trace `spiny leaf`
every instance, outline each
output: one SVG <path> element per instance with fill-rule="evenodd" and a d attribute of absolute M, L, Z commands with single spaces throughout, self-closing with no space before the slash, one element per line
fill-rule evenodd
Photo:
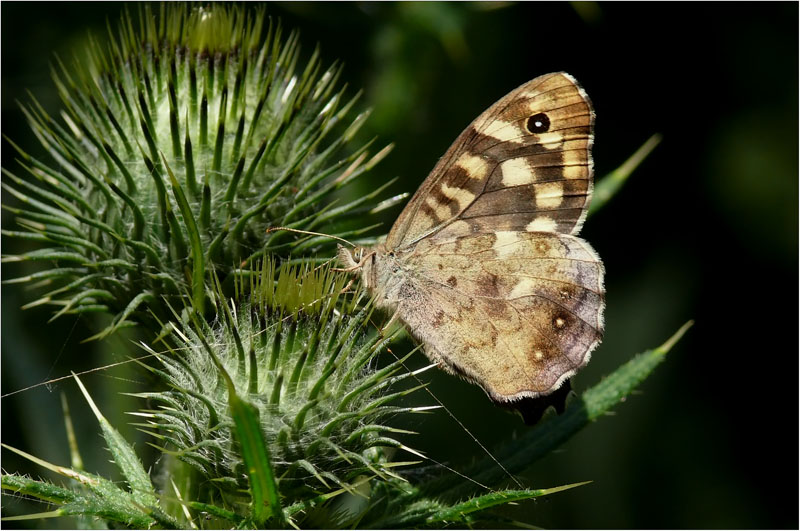
<path fill-rule="evenodd" d="M 660 142 L 662 138 L 660 134 L 654 134 L 627 160 L 618 168 L 599 180 L 594 189 L 588 215 L 592 215 L 601 208 L 616 194 L 632 173 L 644 160 Z"/>
<path fill-rule="evenodd" d="M 147 507 L 156 507 L 158 502 L 154 488 L 148 474 L 143 467 L 133 448 L 105 418 L 97 407 L 77 375 L 72 374 L 100 425 L 106 442 L 115 462 L 126 479 L 133 493 L 135 493 L 141 504 Z"/>
<path fill-rule="evenodd" d="M 425 523 L 429 525 L 441 522 L 454 522 L 463 521 L 466 515 L 500 505 L 512 502 L 535 498 L 560 492 L 585 485 L 592 482 L 586 481 L 545 489 L 528 489 L 499 491 L 472 498 L 464 502 L 440 510 L 425 518 Z"/>

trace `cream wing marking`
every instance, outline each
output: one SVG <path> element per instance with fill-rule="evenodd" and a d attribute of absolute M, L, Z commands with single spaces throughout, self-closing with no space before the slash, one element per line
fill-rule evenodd
<path fill-rule="evenodd" d="M 591 148 L 594 113 L 584 92 L 569 74 L 557 73 L 539 77 L 519 87 L 497 102 L 466 128 L 439 162 L 398 218 L 387 239 L 386 246 L 389 250 L 412 246 L 426 237 L 438 237 L 439 231 L 449 235 L 448 226 L 458 220 L 467 220 L 470 232 L 476 233 L 497 230 L 531 230 L 573 233 L 577 231 L 591 192 Z M 528 186 L 519 196 L 527 194 L 527 201 L 508 201 L 506 196 L 491 196 L 490 192 L 505 191 L 516 186 Z M 561 182 L 562 200 L 558 200 L 557 185 L 544 185 L 549 182 Z M 460 190 L 458 202 L 451 199 L 455 189 Z"/>

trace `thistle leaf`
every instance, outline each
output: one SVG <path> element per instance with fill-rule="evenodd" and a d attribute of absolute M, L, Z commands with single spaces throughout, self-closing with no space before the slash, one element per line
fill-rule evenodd
<path fill-rule="evenodd" d="M 100 424 L 104 438 L 113 457 L 115 462 L 126 479 L 132 491 L 136 496 L 142 506 L 149 507 L 156 507 L 158 502 L 154 487 L 133 448 L 105 418 L 99 410 L 79 378 L 73 372 L 73 376 L 81 391 Z"/>
<path fill-rule="evenodd" d="M 591 203 L 589 208 L 588 215 L 592 215 L 603 207 L 621 188 L 633 172 L 649 155 L 661 141 L 662 138 L 660 134 L 654 134 L 632 155 L 619 167 L 598 181 L 594 189 Z"/>

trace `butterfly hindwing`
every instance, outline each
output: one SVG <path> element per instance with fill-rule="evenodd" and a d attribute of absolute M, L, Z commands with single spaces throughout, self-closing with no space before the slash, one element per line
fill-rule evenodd
<path fill-rule="evenodd" d="M 412 244 L 428 236 L 492 232 L 496 230 L 574 233 L 579 229 L 590 198 L 592 178 L 591 148 L 594 114 L 587 96 L 574 79 L 566 73 L 554 73 L 539 77 L 521 86 L 496 103 L 474 121 L 457 139 L 426 180 L 398 218 L 387 239 L 386 246 L 389 250 Z M 457 221 L 464 221 L 460 228 L 448 228 Z"/>
<path fill-rule="evenodd" d="M 551 233 L 499 232 L 495 234 L 473 234 L 444 241 L 437 239 L 423 241 L 400 260 L 408 270 L 397 309 L 398 315 L 424 344 L 429 355 L 451 371 L 478 383 L 496 400 L 503 401 L 548 394 L 588 362 L 590 354 L 602 335 L 603 285 L 603 266 L 590 246 L 577 237 Z"/>

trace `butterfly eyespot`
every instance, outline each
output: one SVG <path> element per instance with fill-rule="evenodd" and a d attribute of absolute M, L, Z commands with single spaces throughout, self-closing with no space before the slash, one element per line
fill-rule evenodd
<path fill-rule="evenodd" d="M 546 132 L 550 129 L 550 120 L 548 116 L 544 113 L 538 113 L 528 118 L 526 125 L 526 127 L 529 132 L 534 134 Z"/>

